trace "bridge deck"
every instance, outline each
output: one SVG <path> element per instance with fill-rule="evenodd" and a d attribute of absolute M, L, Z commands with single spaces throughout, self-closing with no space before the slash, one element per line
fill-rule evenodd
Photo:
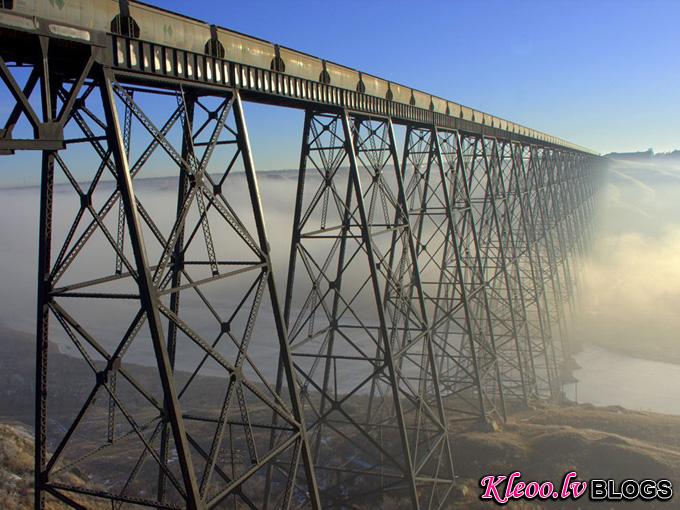
<path fill-rule="evenodd" d="M 444 128 L 590 153 L 594 152 L 561 139 L 427 93 L 274 44 L 138 2 L 131 2 L 126 6 L 133 21 L 124 32 L 137 37 L 128 37 L 110 32 L 121 15 L 119 2 L 110 0 L 73 0 L 65 3 L 26 1 L 4 3 L 11 8 L 0 8 L 0 53 L 5 60 L 30 61 L 31 45 L 9 43 L 21 40 L 26 33 L 44 34 L 73 48 L 73 41 L 99 47 L 102 60 L 112 67 L 119 76 L 134 82 L 168 86 L 179 82 L 194 86 L 221 89 L 239 88 L 243 97 L 253 101 L 290 107 L 330 109 L 337 107 L 371 115 L 390 116 L 395 123 L 433 125 Z"/>

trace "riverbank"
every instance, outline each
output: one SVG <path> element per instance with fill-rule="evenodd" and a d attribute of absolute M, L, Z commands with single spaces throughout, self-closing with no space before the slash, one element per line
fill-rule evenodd
<path fill-rule="evenodd" d="M 582 403 L 589 403 L 599 406 L 616 405 L 637 411 L 645 411 L 680 416 L 680 364 L 649 360 L 624 354 L 601 347 L 589 345 L 575 355 L 575 368 L 571 373 L 577 382 L 565 385 L 565 393 L 570 400 Z"/>
<path fill-rule="evenodd" d="M 678 345 L 669 346 L 657 344 L 646 343 L 640 346 L 634 346 L 626 344 L 618 344 L 604 340 L 596 340 L 590 342 L 585 347 L 590 345 L 602 348 L 618 354 L 644 360 L 680 365 L 680 352 L 674 352 L 678 349 Z"/>

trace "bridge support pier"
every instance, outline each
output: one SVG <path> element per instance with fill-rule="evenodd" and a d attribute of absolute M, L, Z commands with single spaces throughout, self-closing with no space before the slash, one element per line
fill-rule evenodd
<path fill-rule="evenodd" d="M 239 91 L 216 96 L 202 91 L 122 85 L 111 71 L 88 78 L 72 105 L 65 143 L 78 149 L 43 154 L 38 320 L 38 391 L 36 395 L 36 508 L 43 508 L 48 494 L 75 507 L 100 498 L 127 504 L 204 509 L 237 503 L 253 508 L 262 505 L 263 493 L 257 490 L 270 466 L 274 466 L 272 500 L 285 508 L 302 498 L 310 507 L 321 508 L 288 342 L 274 282 L 269 245 Z M 161 160 L 177 170 L 176 211 L 171 216 L 135 178 Z M 107 487 L 79 487 L 63 477 L 73 466 L 95 473 L 94 459 L 101 454 L 134 461 L 117 466 L 115 485 Z M 48 337 L 57 338 L 83 361 L 79 382 L 90 372 L 91 387 L 69 388 L 59 367 L 48 371 Z M 251 358 L 253 348 L 280 351 L 280 366 L 285 384 L 275 389 L 276 366 L 267 372 Z M 268 293 L 274 335 L 253 335 Z M 83 400 L 75 416 L 51 407 L 67 398 Z M 85 157 L 96 160 L 90 175 L 76 177 L 75 160 Z M 244 207 L 226 193 L 232 184 L 247 191 L 248 206 Z M 69 81 L 54 85 L 54 101 L 69 102 Z M 147 350 L 156 354 L 153 368 L 140 369 L 133 363 Z M 145 101 L 170 101 L 160 123 L 157 108 L 144 108 Z M 65 231 L 53 236 L 54 214 L 62 221 L 75 210 Z M 64 424 L 64 434 L 49 429 L 48 412 Z M 66 179 L 55 198 L 55 170 Z M 241 297 L 224 301 L 225 284 Z M 278 441 L 270 445 L 268 430 L 277 429 Z M 48 392 L 48 379 L 60 381 Z M 110 214 L 121 203 L 120 217 Z M 120 109 L 125 111 L 126 122 L 119 121 Z M 57 446 L 48 454 L 47 441 Z M 50 316 L 59 328 L 49 327 Z M 180 308 L 180 294 L 187 309 Z M 107 172 L 114 182 L 103 179 Z"/>
<path fill-rule="evenodd" d="M 414 507 L 442 507 L 452 487 L 453 475 L 447 420 L 441 398 L 437 359 L 423 295 L 417 258 L 390 120 L 385 118 L 360 116 L 343 112 L 310 112 L 306 114 L 286 300 L 286 318 L 304 400 L 313 419 L 308 426 L 325 506 L 341 506 L 370 501 L 383 504 L 388 497 L 410 497 Z"/>

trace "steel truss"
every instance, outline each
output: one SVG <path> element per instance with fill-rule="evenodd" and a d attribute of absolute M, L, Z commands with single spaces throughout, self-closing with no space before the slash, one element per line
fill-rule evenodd
<path fill-rule="evenodd" d="M 452 489 L 453 475 L 447 424 L 441 398 L 433 337 L 426 310 L 414 240 L 412 235 L 390 119 L 360 117 L 347 112 L 325 113 L 306 112 L 285 309 L 293 354 L 309 419 L 308 428 L 324 506 L 352 506 L 371 498 L 380 502 L 391 493 L 408 495 L 414 507 L 440 508 Z"/>
<path fill-rule="evenodd" d="M 593 156 L 521 138 L 511 139 L 424 124 L 408 123 L 400 161 L 391 117 L 369 115 L 335 105 L 306 105 L 289 264 L 283 306 L 279 302 L 240 89 L 205 86 L 182 79 L 151 79 L 113 71 L 100 47 L 73 47 L 70 61 L 58 60 L 48 36 L 40 36 L 15 67 L 0 57 L 0 76 L 15 102 L 0 133 L 3 154 L 25 149 L 42 150 L 36 368 L 36 509 L 56 499 L 76 509 L 98 500 L 109 500 L 113 508 L 257 508 L 389 506 L 403 500 L 415 508 L 445 508 L 454 484 L 451 438 L 466 422 L 490 424 L 506 418 L 507 409 L 542 399 L 560 400 L 572 350 L 567 324 L 578 297 L 580 266 L 592 239 L 601 161 Z M 61 366 L 50 364 L 50 343 L 67 341 L 91 378 L 75 389 Z M 147 183 L 161 172 L 176 176 L 158 204 Z M 31 129 L 33 139 L 13 138 L 22 122 Z M 151 370 L 134 364 L 145 355 L 156 360 Z M 76 413 L 64 414 L 60 403 L 77 401 Z M 255 358 L 253 352 L 268 352 L 267 359 Z M 236 195 L 248 197 L 244 207 Z"/>
<path fill-rule="evenodd" d="M 28 82 L 41 81 L 45 124 L 58 118 L 64 128 L 66 151 L 44 151 L 42 175 L 36 421 L 36 508 L 52 497 L 77 507 L 102 498 L 116 502 L 115 507 L 138 505 L 165 508 L 261 507 L 266 474 L 273 478 L 270 494 L 273 506 L 287 508 L 293 503 L 320 507 L 287 338 L 274 283 L 266 231 L 239 91 L 211 94 L 180 88 L 162 89 L 125 85 L 109 69 L 89 64 L 76 80 L 58 74 L 44 57 L 44 67 L 30 73 Z M 49 371 L 48 342 L 54 336 L 67 338 L 91 371 L 91 386 L 82 394 L 82 405 L 76 415 L 63 418 L 63 432 L 49 430 L 48 402 L 71 397 L 58 392 L 65 375 Z M 168 203 L 157 208 L 144 202 L 144 187 L 137 184 L 154 161 L 177 174 L 175 214 L 168 214 Z M 249 354 L 257 324 L 264 313 L 274 325 L 274 334 L 265 342 L 272 353 L 279 351 L 284 385 L 279 389 Z M 139 372 L 129 358 L 141 349 L 156 355 L 154 377 Z M 62 211 L 75 211 L 66 230 L 54 236 L 53 217 L 57 201 Z M 250 195 L 250 209 L 236 211 L 227 192 L 234 185 Z M 93 319 L 116 315 L 119 330 L 96 335 Z M 74 484 L 68 474 L 74 469 L 95 477 L 99 466 L 100 479 L 87 486 Z M 165 119 L 153 119 L 143 104 L 164 99 L 167 107 Z M 81 165 L 70 154 L 89 160 L 90 175 L 77 179 L 74 169 Z M 70 183 L 55 196 L 55 174 Z M 101 460 L 112 459 L 116 467 L 101 471 Z M 71 275 L 86 272 L 90 277 L 76 281 Z M 277 441 L 269 442 L 273 426 Z M 107 471 L 113 475 L 102 488 Z"/>
<path fill-rule="evenodd" d="M 410 212 L 417 232 L 416 239 L 421 266 L 424 272 L 423 291 L 427 297 L 441 373 L 440 378 L 449 413 L 453 419 L 486 419 L 487 415 L 505 416 L 505 411 L 489 296 L 478 225 L 480 220 L 473 205 L 475 193 L 479 194 L 478 183 L 472 176 L 470 161 L 465 155 L 464 140 L 458 133 L 432 129 L 408 127 L 404 153 L 404 176 L 409 179 L 408 192 Z"/>

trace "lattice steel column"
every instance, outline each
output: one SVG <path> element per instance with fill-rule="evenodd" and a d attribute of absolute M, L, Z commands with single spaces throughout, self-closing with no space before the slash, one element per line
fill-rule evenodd
<path fill-rule="evenodd" d="M 541 151 L 541 160 L 539 181 L 542 185 L 543 192 L 540 202 L 543 208 L 543 216 L 549 240 L 548 248 L 549 274 L 551 281 L 553 309 L 552 319 L 559 333 L 559 342 L 556 352 L 556 361 L 559 371 L 560 380 L 562 380 L 565 372 L 565 364 L 571 357 L 571 352 L 566 324 L 567 310 L 570 301 L 568 285 L 570 270 L 569 262 L 567 258 L 563 229 L 565 218 L 560 215 L 562 198 L 560 187 L 559 162 L 554 149 L 544 147 Z"/>
<path fill-rule="evenodd" d="M 570 204 L 570 198 L 567 187 L 568 183 L 568 174 L 566 170 L 566 162 L 562 151 L 553 148 L 551 152 L 550 177 L 553 183 L 549 188 L 552 192 L 552 198 L 550 202 L 552 206 L 553 215 L 555 219 L 554 223 L 557 236 L 556 252 L 560 266 L 562 302 L 566 305 L 563 311 L 565 315 L 565 330 L 567 334 L 564 347 L 564 363 L 571 358 L 571 348 L 566 325 L 568 314 L 572 313 L 574 304 L 573 287 L 573 264 L 569 233 L 571 218 L 569 210 Z"/>
<path fill-rule="evenodd" d="M 160 311 L 160 297 L 150 270 L 141 230 L 141 224 L 134 192 L 124 143 L 114 99 L 113 76 L 105 71 L 102 85 L 102 100 L 107 126 L 107 141 L 115 166 L 115 172 L 129 230 L 130 240 L 135 262 L 134 270 L 136 274 L 134 278 L 139 288 L 140 302 L 148 325 L 164 397 L 164 412 L 170 424 L 184 486 L 186 507 L 190 509 L 203 508 L 200 496 L 187 436 L 183 421 L 171 363 L 163 336 Z M 113 372 L 111 365 L 105 371 Z M 104 373 L 101 377 L 107 377 L 109 373 Z M 115 399 L 113 392 L 110 396 Z"/>
<path fill-rule="evenodd" d="M 480 332 L 485 329 L 479 321 L 489 323 L 490 317 L 486 314 L 478 318 L 471 313 L 468 293 L 486 293 L 485 287 L 476 288 L 472 275 L 476 269 L 464 266 L 460 254 L 460 240 L 461 228 L 457 228 L 457 214 L 453 204 L 462 203 L 461 194 L 457 133 L 442 132 L 434 128 L 423 128 L 408 126 L 402 164 L 402 177 L 406 183 L 405 192 L 413 227 L 423 292 L 437 356 L 441 389 L 449 419 L 458 421 L 475 420 L 487 420 L 487 401 L 477 365 L 477 343 L 483 340 Z"/>
<path fill-rule="evenodd" d="M 55 156 L 54 151 L 42 151 L 40 195 L 40 211 L 38 261 L 36 340 L 35 422 L 35 464 L 34 468 L 35 510 L 45 509 L 44 485 L 47 480 L 46 467 L 48 458 L 47 447 L 47 409 L 48 375 L 50 282 L 49 277 L 51 258 Z M 47 53 L 48 49 L 48 39 L 41 38 L 42 67 L 36 66 L 24 90 L 26 103 L 31 90 L 40 78 L 41 105 L 43 122 L 48 122 L 56 117 L 57 109 L 55 90 L 57 86 L 51 79 Z M 2 61 L 4 81 L 7 83 L 11 75 Z M 17 118 L 20 109 L 15 109 Z"/>
<path fill-rule="evenodd" d="M 533 281 L 527 281 L 527 276 L 531 274 L 532 263 L 527 241 L 527 225 L 522 216 L 522 203 L 521 190 L 517 189 L 518 180 L 512 142 L 505 140 L 497 139 L 494 145 L 498 169 L 496 176 L 498 181 L 497 188 L 502 194 L 499 198 L 498 214 L 500 218 L 500 230 L 505 236 L 504 242 L 506 253 L 506 274 L 508 301 L 512 307 L 516 331 L 516 351 L 519 358 L 518 363 L 522 370 L 521 375 L 524 382 L 523 403 L 527 405 L 530 400 L 538 399 L 538 385 L 534 360 L 533 343 L 543 335 L 543 331 L 532 331 L 530 321 L 530 310 L 532 310 L 532 293 Z"/>
<path fill-rule="evenodd" d="M 496 139 L 485 137 L 481 142 L 483 167 L 486 175 L 485 212 L 488 219 L 488 237 L 486 253 L 487 263 L 490 270 L 489 279 L 489 288 L 491 292 L 491 304 L 496 336 L 496 345 L 498 350 L 502 381 L 505 387 L 506 400 L 511 398 L 517 403 L 528 404 L 533 392 L 531 385 L 532 375 L 527 340 L 526 324 L 521 283 L 515 270 L 515 261 L 519 254 L 516 252 L 507 192 L 504 174 L 508 166 L 503 164 Z"/>
<path fill-rule="evenodd" d="M 550 341 L 549 350 L 550 362 L 554 376 L 551 378 L 554 382 L 551 394 L 552 398 L 558 398 L 561 386 L 562 354 L 562 344 L 564 340 L 561 293 L 559 285 L 559 267 L 555 245 L 557 241 L 553 223 L 552 208 L 547 204 L 551 194 L 549 188 L 547 155 L 548 147 L 531 145 L 529 149 L 528 172 L 527 176 L 530 181 L 530 185 L 535 191 L 532 203 L 536 243 L 536 259 L 542 280 L 541 284 L 544 293 L 545 307 L 545 323 L 550 332 L 549 337 Z"/>
<path fill-rule="evenodd" d="M 460 262 L 463 267 L 469 268 L 472 280 L 470 315 L 478 318 L 479 330 L 472 337 L 477 344 L 476 360 L 482 392 L 486 397 L 492 414 L 487 415 L 506 420 L 505 391 L 501 376 L 500 357 L 497 347 L 496 332 L 491 301 L 492 295 L 490 284 L 500 272 L 493 268 L 489 268 L 488 252 L 492 235 L 487 178 L 480 136 L 457 134 L 455 152 L 442 148 L 443 154 L 456 154 L 458 167 L 455 187 L 453 192 L 457 199 L 454 205 L 459 226 L 458 234 L 462 248 L 459 252 Z M 463 347 L 472 353 L 472 344 L 468 343 Z"/>
<path fill-rule="evenodd" d="M 124 84 L 109 70 L 98 71 L 90 78 L 56 84 L 53 95 L 65 112 L 66 146 L 78 145 L 81 150 L 45 153 L 41 205 L 38 372 L 40 387 L 46 388 L 47 339 L 57 337 L 71 346 L 90 375 L 92 385 L 69 389 L 68 373 L 50 372 L 55 393 L 37 392 L 36 507 L 40 508 L 46 493 L 77 509 L 82 501 L 109 500 L 122 508 L 140 505 L 168 508 L 262 507 L 266 471 L 273 465 L 271 499 L 278 508 L 305 506 L 321 507 L 282 313 L 279 309 L 256 177 L 241 103 L 237 92 L 215 95 L 179 88 L 162 89 Z M 148 195 L 156 181 L 139 178 L 160 165 L 177 170 L 176 189 L 167 200 L 176 202 L 174 215 Z M 49 430 L 47 396 L 56 401 L 65 398 L 82 402 L 73 416 L 56 407 L 50 411 L 54 421 L 64 423 L 64 430 Z M 72 214 L 66 230 L 50 237 L 51 216 Z M 76 179 L 73 168 L 77 160 L 96 161 L 87 177 Z M 76 467 L 90 480 L 109 480 L 104 487 L 92 481 L 77 485 L 67 476 Z M 53 175 L 56 170 L 67 179 L 54 206 Z M 253 352 L 264 348 L 275 353 L 269 361 L 253 358 Z M 260 320 L 266 311 L 260 306 L 268 294 L 272 312 L 270 321 Z M 243 190 L 249 201 L 244 207 L 228 191 Z M 277 390 L 274 380 L 279 366 L 286 384 Z M 48 331 L 48 317 L 54 317 L 60 329 Z M 56 445 L 51 456 L 44 449 L 48 438 Z M 148 353 L 155 355 L 155 364 L 144 368 L 135 363 L 149 363 Z M 165 100 L 165 108 L 144 107 L 146 100 L 154 105 Z M 118 121 L 121 108 L 127 113 L 125 123 Z M 122 203 L 123 218 L 112 213 Z M 270 443 L 271 431 L 277 430 L 277 441 Z M 48 255 L 51 247 L 57 247 L 55 258 Z"/>
<path fill-rule="evenodd" d="M 285 310 L 296 368 L 300 373 L 322 498 L 325 506 L 341 507 L 356 504 L 385 504 L 391 498 L 410 497 L 413 507 L 443 507 L 452 486 L 451 454 L 431 339 L 391 125 L 388 119 L 352 117 L 345 113 L 306 113 Z"/>
<path fill-rule="evenodd" d="M 566 324 L 571 324 L 576 314 L 578 292 L 580 287 L 579 279 L 582 272 L 581 264 L 585 255 L 582 236 L 579 230 L 580 217 L 579 219 L 578 199 L 575 193 L 575 185 L 577 178 L 577 169 L 573 161 L 572 155 L 565 151 L 558 150 L 558 175 L 560 182 L 560 193 L 561 197 L 559 214 L 562 218 L 562 238 L 565 262 L 565 268 L 564 272 L 565 282 L 564 286 L 567 302 L 567 313 Z M 567 328 L 568 355 L 564 361 L 566 373 L 573 365 L 574 342 L 571 336 L 571 331 Z"/>
<path fill-rule="evenodd" d="M 525 296 L 525 310 L 527 317 L 531 346 L 530 350 L 536 389 L 540 397 L 557 395 L 559 386 L 556 369 L 552 355 L 552 341 L 541 258 L 537 253 L 541 248 L 541 243 L 545 243 L 545 233 L 538 230 L 536 226 L 536 204 L 538 191 L 529 177 L 531 148 L 517 143 L 512 143 L 512 179 L 516 204 L 519 209 L 519 221 L 516 239 L 518 248 L 522 254 L 519 265 Z"/>

